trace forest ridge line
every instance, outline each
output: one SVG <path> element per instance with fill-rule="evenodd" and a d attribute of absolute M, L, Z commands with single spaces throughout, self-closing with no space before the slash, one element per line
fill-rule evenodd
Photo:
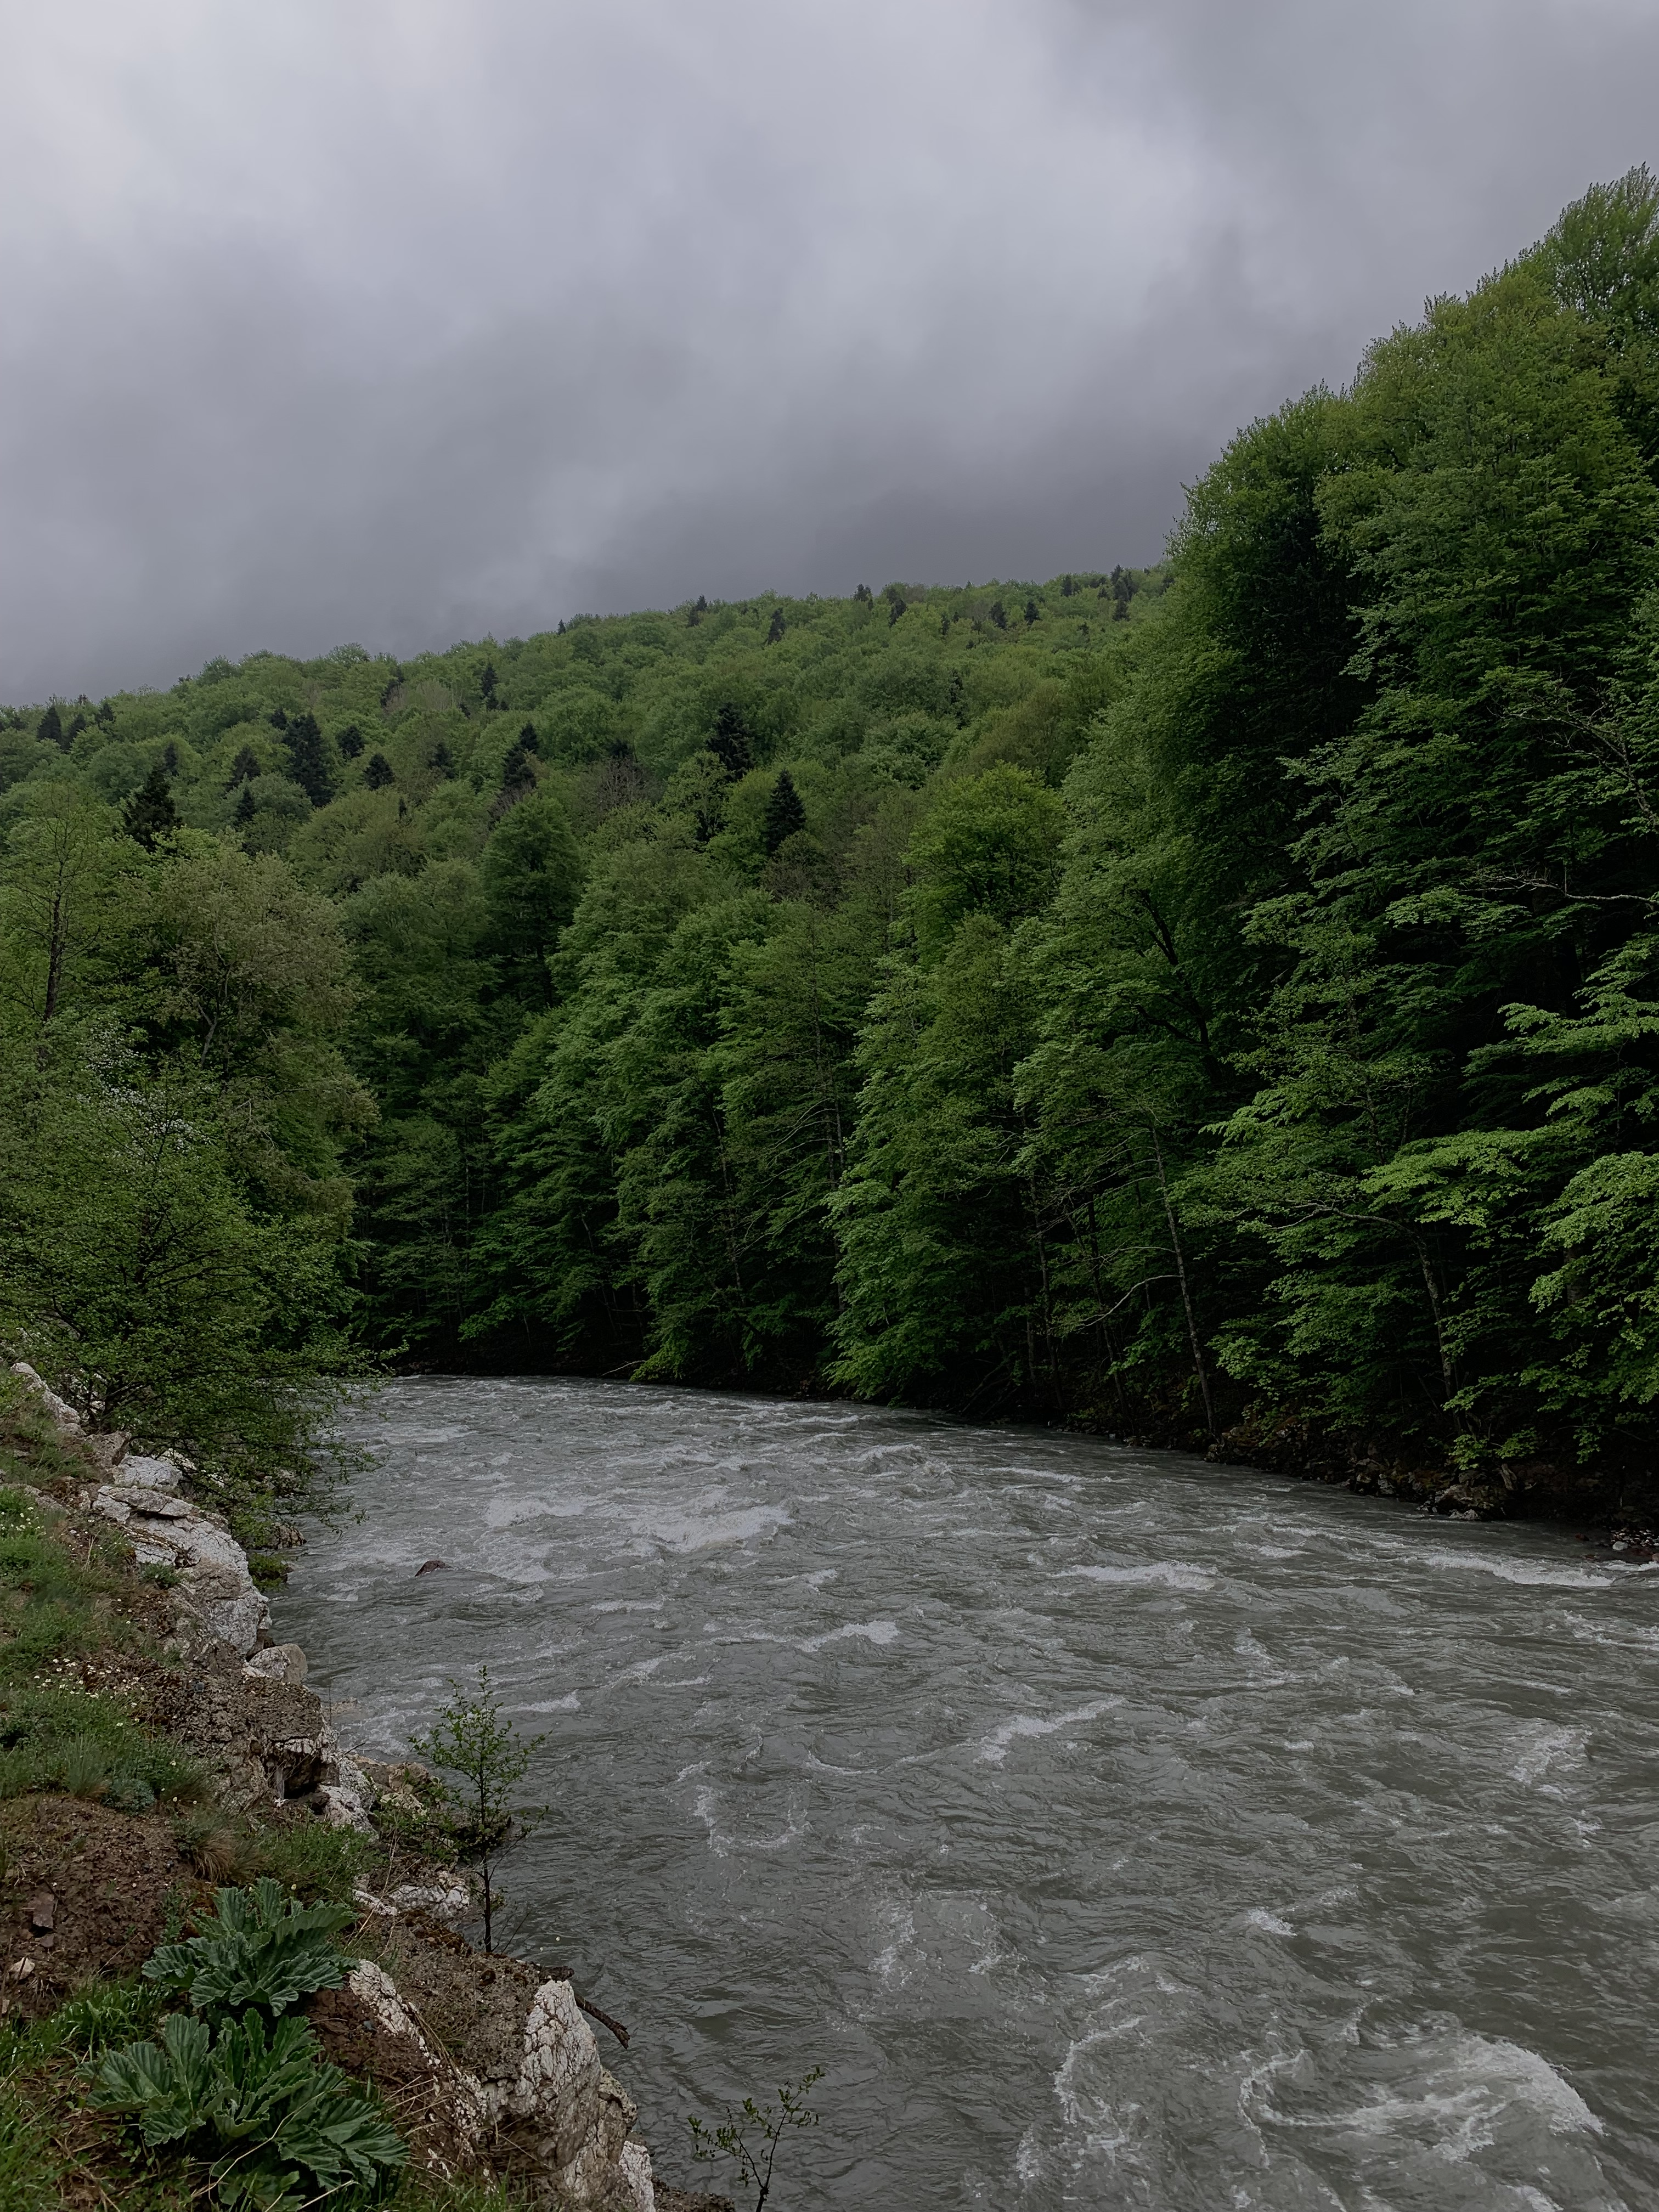
<path fill-rule="evenodd" d="M 0 1328 L 102 1420 L 191 1453 L 251 1527 L 313 1493 L 330 1389 L 388 1358 L 857 1393 L 1406 1475 L 1469 1507 L 1646 1498 L 1659 1382 L 1659 188 L 1644 168 L 1577 201 L 1539 246 L 1372 346 L 1346 390 L 1316 389 L 1240 433 L 1192 491 L 1166 565 L 1010 584 L 694 604 L 394 661 L 362 650 L 215 661 L 170 690 L 7 710 L 0 737 L 0 1018 L 5 1023 Z"/>

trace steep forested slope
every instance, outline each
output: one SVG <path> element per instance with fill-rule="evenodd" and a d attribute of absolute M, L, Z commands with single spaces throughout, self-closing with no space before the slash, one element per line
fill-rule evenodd
<path fill-rule="evenodd" d="M 282 1382 L 351 1340 L 421 1355 L 891 1395 L 1188 1433 L 1285 1418 L 1506 1480 L 1528 1462 L 1645 1466 L 1659 1382 L 1654 837 L 1659 827 L 1659 192 L 1643 171 L 1578 203 L 1540 247 L 1373 347 L 1347 391 L 1315 391 L 1243 433 L 1194 489 L 1165 570 L 676 609 L 393 663 L 362 651 L 216 663 L 169 690 L 10 712 L 3 735 L 9 1322 L 140 1367 L 98 1255 L 142 1246 L 136 1161 L 225 1273 L 222 1294 L 177 1266 L 176 1329 L 238 1329 Z M 245 1411 L 165 1413 L 192 1436 L 243 1434 Z"/>

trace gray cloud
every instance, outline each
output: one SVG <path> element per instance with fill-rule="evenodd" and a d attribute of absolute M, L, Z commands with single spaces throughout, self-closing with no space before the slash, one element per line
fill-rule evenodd
<path fill-rule="evenodd" d="M 682 597 L 1028 574 L 1155 557 L 1188 482 L 1236 426 L 1315 380 L 1345 380 L 1368 338 L 1535 237 L 1584 185 L 1652 155 L 1659 18 L 1647 0 L 289 0 L 282 9 L 226 9 L 210 0 L 62 0 L 47 10 L 10 0 L 0 10 L 9 101 L 0 424 L 6 515 L 0 574 L 0 694 L 15 699 L 171 679 L 216 651 L 319 650 L 349 637 L 399 651 Z"/>

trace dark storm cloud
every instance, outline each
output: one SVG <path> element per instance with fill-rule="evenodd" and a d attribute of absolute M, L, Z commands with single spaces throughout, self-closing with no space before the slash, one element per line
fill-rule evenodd
<path fill-rule="evenodd" d="M 5 490 L 0 691 L 15 699 L 172 678 L 216 651 L 318 650 L 349 637 L 399 650 L 692 595 L 1024 574 L 1154 557 L 1188 481 L 1235 426 L 1313 380 L 1346 379 L 1366 339 L 1528 242 L 1584 185 L 1650 155 L 1659 16 L 1648 0 L 1159 0 L 1156 7 L 1038 0 L 1012 9 L 970 0 L 712 0 L 696 11 L 660 0 L 301 0 L 264 12 L 199 0 L 62 0 L 52 9 L 7 9 L 8 179 L 0 431 Z"/>

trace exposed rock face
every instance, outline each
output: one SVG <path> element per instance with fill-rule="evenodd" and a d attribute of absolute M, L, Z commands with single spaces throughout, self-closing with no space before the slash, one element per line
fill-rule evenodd
<path fill-rule="evenodd" d="M 512 2177 L 517 2190 L 549 2203 L 605 2208 L 605 2212 L 656 2212 L 649 2150 L 630 2136 L 637 2107 L 605 2067 L 567 1980 L 538 1981 L 533 1970 L 514 1960 L 484 1960 L 455 1942 L 402 1920 L 386 1954 L 397 1978 L 383 1966 L 363 1960 L 349 1977 L 349 1991 L 385 2044 L 364 2047 L 363 2025 L 333 2000 L 313 2014 L 325 2044 L 338 2056 L 345 2051 L 425 2112 L 416 2149 L 433 2169 Z M 386 1901 L 363 1899 L 380 1918 L 400 1919 Z M 442 2045 L 423 2023 L 441 2021 Z"/>
<path fill-rule="evenodd" d="M 222 1519 L 172 1492 L 156 1480 L 129 1481 L 130 1459 L 116 1470 L 116 1480 L 96 1490 L 88 1502 L 92 1509 L 122 1528 L 131 1540 L 139 1565 L 165 1567 L 176 1574 L 185 1603 L 211 1636 L 246 1658 L 270 1638 L 268 1601 L 251 1579 L 246 1556 Z M 167 1462 L 139 1462 L 144 1469 L 165 1468 Z"/>
<path fill-rule="evenodd" d="M 471 1911 L 474 1887 L 463 1875 L 429 1867 L 383 1899 L 362 1891 L 356 1901 L 380 1935 L 384 1963 L 360 1960 L 343 1990 L 320 1993 L 312 2007 L 318 2033 L 343 2065 L 378 2080 L 429 2170 L 507 2179 L 534 2200 L 603 2212 L 657 2212 L 649 2150 L 631 2135 L 638 2108 L 605 2065 L 568 1979 L 545 1979 L 523 1961 L 476 1954 L 447 1925 Z M 88 1434 L 79 1413 L 21 1362 L 13 1369 L 110 1479 L 82 1492 L 79 1506 L 121 1528 L 139 1565 L 168 1570 L 180 1668 L 170 1727 L 215 1772 L 222 1802 L 236 1809 L 297 1799 L 331 1824 L 369 1829 L 368 1810 L 381 1792 L 407 1816 L 424 1811 L 404 1767 L 362 1768 L 343 1752 L 317 1696 L 305 1686 L 306 1656 L 299 1646 L 271 1643 L 268 1607 L 226 1522 L 181 1493 L 185 1470 L 170 1458 L 127 1454 L 125 1437 Z M 56 1899 L 43 1890 L 27 1903 L 36 1941 L 50 1944 Z"/>

